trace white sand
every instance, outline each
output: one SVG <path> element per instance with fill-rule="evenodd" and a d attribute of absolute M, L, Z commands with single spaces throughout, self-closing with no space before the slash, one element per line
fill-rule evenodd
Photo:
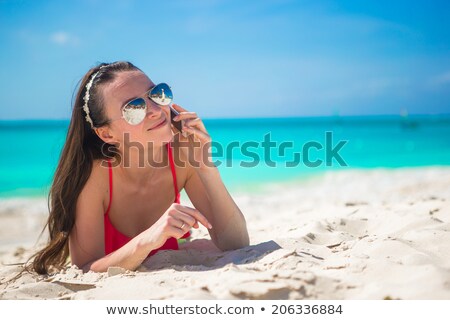
<path fill-rule="evenodd" d="M 254 195 L 232 194 L 247 219 L 252 246 L 235 251 L 221 252 L 214 247 L 205 229 L 194 230 L 193 241 L 184 245 L 180 251 L 163 251 L 148 259 L 138 271 L 132 272 L 113 267 L 106 273 L 84 273 L 73 267 L 49 278 L 27 274 L 5 285 L 5 280 L 12 278 L 21 267 L 4 265 L 0 266 L 0 299 L 386 299 L 450 299 L 450 167 L 428 167 L 417 169 L 410 169 L 331 172 L 308 181 L 268 186 L 265 192 Z M 29 254 L 46 215 L 45 199 L 0 201 L 0 260 L 1 264 L 22 262 Z M 185 196 L 182 203 L 190 204 Z"/>

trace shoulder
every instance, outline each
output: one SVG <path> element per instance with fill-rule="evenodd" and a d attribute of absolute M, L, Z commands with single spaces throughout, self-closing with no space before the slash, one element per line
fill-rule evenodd
<path fill-rule="evenodd" d="M 93 161 L 93 163 L 90 175 L 86 184 L 92 187 L 105 189 L 109 187 L 109 167 L 107 161 L 102 159 L 97 159 Z"/>
<path fill-rule="evenodd" d="M 77 200 L 75 218 L 75 224 L 70 234 L 69 241 L 69 250 L 72 262 L 74 264 L 81 268 L 89 262 L 104 256 L 104 217 L 105 209 L 108 204 L 107 198 L 109 202 L 108 187 L 108 167 L 106 162 L 103 164 L 101 160 L 94 160 L 91 171 L 87 180 L 81 191 Z"/>
<path fill-rule="evenodd" d="M 107 161 L 101 159 L 97 159 L 93 161 L 93 162 L 90 174 L 81 192 L 79 197 L 79 201 L 86 203 L 93 207 L 101 207 L 106 210 L 109 203 L 109 170 L 108 166 Z"/>

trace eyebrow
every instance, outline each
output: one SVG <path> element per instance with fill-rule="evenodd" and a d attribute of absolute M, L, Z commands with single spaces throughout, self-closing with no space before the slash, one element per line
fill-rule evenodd
<path fill-rule="evenodd" d="M 140 95 L 127 100 L 123 103 L 122 102 L 122 106 L 121 108 L 123 107 L 130 102 L 136 99 L 141 97 L 144 93 L 147 93 L 149 91 L 156 86 L 154 85 L 151 86 L 142 94 Z"/>

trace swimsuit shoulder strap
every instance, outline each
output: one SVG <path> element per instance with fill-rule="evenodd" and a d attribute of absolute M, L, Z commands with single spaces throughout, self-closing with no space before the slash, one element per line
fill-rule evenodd
<path fill-rule="evenodd" d="M 112 169 L 112 165 L 110 159 L 107 159 L 109 175 L 109 202 L 108 207 L 105 213 L 105 215 L 108 215 L 111 205 L 112 200 L 113 184 Z"/>
<path fill-rule="evenodd" d="M 172 150 L 171 142 L 170 141 L 167 145 L 169 162 L 170 164 L 172 174 L 174 187 L 175 197 L 175 201 L 176 203 L 180 203 L 180 195 L 178 190 L 176 174 L 175 166 L 173 157 Z"/>

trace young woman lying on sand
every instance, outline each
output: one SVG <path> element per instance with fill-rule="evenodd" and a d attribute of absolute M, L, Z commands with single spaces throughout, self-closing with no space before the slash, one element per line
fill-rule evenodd
<path fill-rule="evenodd" d="M 63 267 L 69 255 L 71 262 L 86 271 L 104 272 L 111 266 L 118 266 L 131 270 L 136 269 L 146 258 L 159 250 L 178 249 L 178 239 L 188 237 L 190 228 L 199 228 L 199 223 L 207 228 L 214 244 L 222 250 L 235 249 L 249 245 L 249 238 L 244 217 L 225 187 L 216 168 L 203 159 L 204 147 L 209 145 L 211 140 L 201 119 L 193 112 L 189 112 L 176 104 L 171 105 L 180 114 L 173 119 L 183 124 L 181 136 L 171 123 L 170 103 L 172 99 L 171 89 L 165 84 L 156 85 L 139 69 L 131 63 L 121 61 L 108 64 L 101 64 L 89 70 L 83 78 L 78 90 L 67 136 L 49 195 L 50 213 L 47 224 L 50 235 L 49 244 L 32 258 L 32 269 L 41 274 Z M 195 208 L 180 205 L 179 192 L 184 188 Z M 195 144 L 196 148 L 186 148 Z"/>

